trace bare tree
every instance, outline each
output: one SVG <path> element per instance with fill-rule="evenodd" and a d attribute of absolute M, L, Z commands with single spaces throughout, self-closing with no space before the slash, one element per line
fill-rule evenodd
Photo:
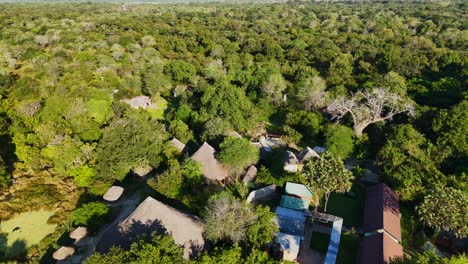
<path fill-rule="evenodd" d="M 357 137 L 362 136 L 363 130 L 370 124 L 391 119 L 397 114 L 406 112 L 410 115 L 414 115 L 414 108 L 412 104 L 396 94 L 390 93 L 381 88 L 377 88 L 370 91 L 358 92 L 350 98 L 343 97 L 334 100 L 331 105 L 328 106 L 327 111 L 331 114 L 333 119 L 339 120 L 348 113 L 351 115 L 354 125 L 354 131 Z"/>

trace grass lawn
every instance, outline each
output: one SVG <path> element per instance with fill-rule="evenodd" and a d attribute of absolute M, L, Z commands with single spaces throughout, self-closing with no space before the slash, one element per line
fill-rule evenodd
<path fill-rule="evenodd" d="M 353 264 L 357 263 L 357 255 L 359 248 L 359 240 L 358 235 L 347 232 L 346 233 L 342 233 L 339 248 L 337 259 L 337 264 Z"/>
<path fill-rule="evenodd" d="M 330 239 L 330 235 L 317 232 L 313 232 L 312 235 L 310 243 L 310 248 L 318 251 L 324 253 L 326 253 L 328 249 Z"/>
<path fill-rule="evenodd" d="M 0 251 L 5 252 L 7 257 L 16 256 L 26 251 L 26 249 L 38 243 L 50 233 L 54 232 L 56 225 L 47 223 L 48 219 L 54 214 L 52 211 L 40 210 L 38 211 L 24 212 L 7 221 L 2 221 L 0 224 L 0 236 L 6 234 L 6 246 L 4 243 L 0 243 Z"/>
<path fill-rule="evenodd" d="M 160 97 L 155 97 L 157 98 L 153 98 L 153 103 L 155 106 L 156 107 L 151 107 L 146 109 L 149 113 L 153 119 L 161 120 L 164 119 L 164 113 L 165 111 L 168 107 L 168 103 L 164 98 Z"/>
<path fill-rule="evenodd" d="M 331 193 L 330 197 L 328 202 L 327 213 L 341 217 L 344 219 L 344 225 L 349 227 L 350 226 L 354 226 L 356 227 L 361 225 L 363 220 L 363 214 L 365 198 L 365 187 L 355 183 L 351 189 L 355 193 L 355 197 L 352 197 L 345 194 L 339 193 Z"/>

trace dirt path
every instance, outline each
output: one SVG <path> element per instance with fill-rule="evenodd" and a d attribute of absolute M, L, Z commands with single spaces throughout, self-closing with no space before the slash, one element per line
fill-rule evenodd
<path fill-rule="evenodd" d="M 79 242 L 78 247 L 82 250 L 81 254 L 77 254 L 70 258 L 65 262 L 60 262 L 64 264 L 67 263 L 83 263 L 83 261 L 95 252 L 96 247 L 104 234 L 112 227 L 118 224 L 134 211 L 137 206 L 140 199 L 140 194 L 141 193 L 137 192 L 129 197 L 121 200 L 109 206 L 112 208 L 120 207 L 120 211 L 118 215 L 113 222 L 106 225 L 101 228 L 95 236 L 86 238 L 82 241 Z"/>

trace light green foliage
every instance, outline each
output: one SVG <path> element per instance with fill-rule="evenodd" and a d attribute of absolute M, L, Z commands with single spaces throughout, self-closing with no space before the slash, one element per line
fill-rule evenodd
<path fill-rule="evenodd" d="M 74 168 L 69 170 L 68 173 L 70 176 L 74 177 L 75 183 L 80 187 L 86 187 L 90 186 L 93 182 L 97 174 L 95 169 L 94 168 L 87 165 L 84 165 L 78 168 Z"/>
<path fill-rule="evenodd" d="M 52 144 L 41 150 L 41 155 L 48 160 L 53 167 L 53 169 L 57 174 L 61 175 L 65 175 L 69 169 L 74 169 L 77 165 L 81 165 L 85 162 L 85 158 L 80 148 L 81 146 L 81 142 L 68 136 L 63 137 L 65 138 L 56 137 L 57 144 Z"/>
<path fill-rule="evenodd" d="M 328 151 L 344 159 L 348 158 L 353 151 L 354 145 L 353 138 L 354 134 L 353 130 L 345 126 L 341 125 L 334 124 L 327 126 L 324 132 L 325 136 L 325 146 Z"/>
<path fill-rule="evenodd" d="M 255 146 L 250 143 L 250 141 L 244 138 L 226 137 L 224 141 L 220 145 L 220 151 L 218 157 L 221 162 L 229 167 L 233 172 L 239 172 L 248 166 L 257 162 L 259 158 L 259 149 Z"/>
<path fill-rule="evenodd" d="M 261 88 L 264 94 L 273 104 L 277 105 L 281 105 L 283 101 L 283 94 L 287 86 L 286 80 L 285 80 L 281 74 L 282 73 L 274 73 L 270 75 L 269 75 L 266 81 Z"/>
<path fill-rule="evenodd" d="M 108 253 L 102 254 L 97 252 L 90 256 L 85 262 L 87 264 L 103 264 L 126 263 L 138 264 L 149 263 L 157 264 L 178 263 L 184 263 L 182 257 L 183 253 L 183 249 L 175 244 L 173 238 L 168 235 L 159 235 L 154 232 L 150 238 L 143 238 L 131 245 L 130 250 L 124 250 L 118 247 L 113 247 Z"/>
<path fill-rule="evenodd" d="M 255 206 L 254 212 L 257 218 L 256 221 L 247 228 L 245 242 L 248 247 L 253 249 L 257 249 L 273 241 L 274 235 L 276 233 L 279 231 L 277 220 L 275 214 L 271 212 L 269 207 L 261 205 Z"/>
<path fill-rule="evenodd" d="M 4 245 L 0 242 L 0 261 L 2 260 L 1 256 L 2 252 L 5 253 L 6 257 L 11 257 L 16 256 L 24 252 L 28 248 L 39 243 L 42 239 L 55 230 L 56 226 L 55 224 L 49 224 L 48 219 L 53 215 L 52 211 L 41 210 L 35 211 L 25 212 L 17 215 L 11 219 L 0 223 L 0 237 L 2 233 L 6 233 L 7 237 Z"/>
<path fill-rule="evenodd" d="M 352 185 L 352 181 L 354 178 L 350 170 L 346 169 L 342 160 L 338 157 L 328 152 L 326 152 L 317 159 L 311 159 L 307 160 L 304 166 L 303 173 L 305 176 L 308 184 L 312 190 L 319 189 L 325 193 L 325 206 L 324 210 L 326 211 L 329 197 L 331 192 L 343 193 L 349 191 Z"/>
<path fill-rule="evenodd" d="M 112 113 L 111 108 L 111 106 L 109 102 L 104 100 L 99 100 L 91 99 L 86 103 L 87 111 L 88 116 L 98 123 L 102 124 L 103 122 L 107 120 Z"/>
<path fill-rule="evenodd" d="M 74 226 L 84 226 L 88 228 L 91 232 L 95 232 L 101 225 L 107 221 L 110 215 L 110 208 L 103 203 L 99 202 L 89 202 L 91 203 L 84 204 L 80 207 L 73 211 L 70 221 Z"/>
<path fill-rule="evenodd" d="M 454 233 L 457 237 L 462 238 L 468 236 L 468 197 L 467 193 L 457 189 L 448 187 L 443 188 L 436 188 L 425 196 L 423 202 L 416 208 L 422 222 L 427 226 L 439 231 L 449 231 Z"/>
<path fill-rule="evenodd" d="M 222 241 L 224 240 L 234 242 L 239 242 L 245 239 L 248 227 L 254 223 L 257 219 L 257 218 L 251 206 L 243 201 L 234 198 L 224 193 L 212 196 L 209 200 L 205 210 L 205 214 L 204 218 L 205 222 L 205 235 L 208 240 L 215 241 Z"/>
<path fill-rule="evenodd" d="M 410 125 L 401 125 L 396 127 L 388 137 L 386 144 L 380 150 L 378 157 L 379 163 L 382 167 L 386 177 L 393 184 L 400 195 L 400 200 L 414 200 L 426 191 L 426 189 L 435 184 L 440 184 L 446 179 L 438 169 L 437 165 L 438 155 L 443 154 L 439 152 L 436 147 L 421 134 Z"/>

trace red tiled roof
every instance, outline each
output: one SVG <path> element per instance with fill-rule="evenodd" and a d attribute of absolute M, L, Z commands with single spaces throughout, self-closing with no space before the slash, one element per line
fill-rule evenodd
<path fill-rule="evenodd" d="M 400 212 L 398 195 L 389 187 L 386 184 L 382 183 L 367 188 L 367 192 L 365 205 L 364 218 L 363 231 L 367 233 L 382 229 L 399 241 L 401 241 Z"/>
<path fill-rule="evenodd" d="M 392 259 L 401 258 L 403 257 L 403 247 L 387 235 L 383 233 L 379 233 L 361 238 L 360 249 L 358 256 L 358 264 L 389 264 Z"/>

